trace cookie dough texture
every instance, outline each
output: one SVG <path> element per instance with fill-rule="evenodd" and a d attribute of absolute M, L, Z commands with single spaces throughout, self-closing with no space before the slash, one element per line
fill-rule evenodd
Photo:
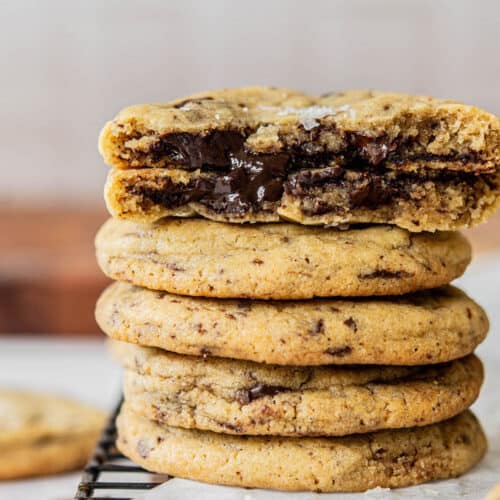
<path fill-rule="evenodd" d="M 77 469 L 85 464 L 91 453 L 105 420 L 104 414 L 81 404 L 54 396 L 0 389 L 0 471 L 0 479 L 13 479 L 52 474 Z"/>
<path fill-rule="evenodd" d="M 217 300 L 177 296 L 162 292 L 157 292 L 118 282 L 110 286 L 98 300 L 96 311 L 97 322 L 103 331 L 114 339 L 163 349 L 181 354 L 215 356 L 281 365 L 366 364 L 391 365 L 418 365 L 444 362 L 470 354 L 484 338 L 488 329 L 488 320 L 483 310 L 462 292 L 451 286 L 403 297 L 347 300 L 331 299 L 291 302 Z"/>
<path fill-rule="evenodd" d="M 476 418 L 468 411 L 452 419 L 430 426 L 341 437 L 325 438 L 251 437 L 232 436 L 165 426 L 136 415 L 125 405 L 118 419 L 118 448 L 127 456 L 146 469 L 169 474 L 178 477 L 219 484 L 287 490 L 338 491 L 362 491 L 379 486 L 393 488 L 407 486 L 433 480 L 455 477 L 467 471 L 481 459 L 486 449 L 486 438 Z"/>
<path fill-rule="evenodd" d="M 304 224 L 390 223 L 415 231 L 453 230 L 480 223 L 497 208 L 499 195 L 500 125 L 496 117 L 479 109 L 448 100 L 375 91 L 349 91 L 316 97 L 287 89 L 255 87 L 206 92 L 168 103 L 132 106 L 121 111 L 115 119 L 106 124 L 100 136 L 99 146 L 106 162 L 112 166 L 105 191 L 108 207 L 114 216 L 150 222 L 169 215 L 199 215 L 215 220 L 231 222 L 269 222 L 285 219 Z"/>
<path fill-rule="evenodd" d="M 124 393 L 128 406 L 136 413 L 155 421 L 177 427 L 198 429 L 230 434 L 251 435 L 323 435 L 338 436 L 384 429 L 410 427 L 426 425 L 450 418 L 467 409 L 476 399 L 483 380 L 483 370 L 480 360 L 473 355 L 445 364 L 415 367 L 284 367 L 216 358 L 201 359 L 123 343 L 114 342 L 111 349 L 125 367 Z"/>
<path fill-rule="evenodd" d="M 342 231 L 289 224 L 255 225 L 231 225 L 198 219 L 174 220 L 170 219 L 154 224 L 147 224 L 110 218 L 102 227 L 96 237 L 97 260 L 104 273 L 113 279 L 126 281 L 149 288 L 185 295 L 224 298 L 281 299 L 307 299 L 317 296 L 356 296 L 397 295 L 444 285 L 462 274 L 470 261 L 471 255 L 470 245 L 461 234 L 446 232 L 414 234 L 393 226 L 373 226 Z"/>

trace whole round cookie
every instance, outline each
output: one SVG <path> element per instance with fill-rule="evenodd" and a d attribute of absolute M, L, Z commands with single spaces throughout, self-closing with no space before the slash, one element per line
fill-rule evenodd
<path fill-rule="evenodd" d="M 79 403 L 55 396 L 0 389 L 0 448 L 2 452 L 0 456 L 0 479 L 11 479 L 52 474 L 76 469 L 84 465 L 88 459 L 105 421 L 105 415 L 99 411 Z"/>
<path fill-rule="evenodd" d="M 124 392 L 128 407 L 137 414 L 171 426 L 242 435 L 276 435 L 291 436 L 310 435 L 339 436 L 385 429 L 410 427 L 426 425 L 450 418 L 467 409 L 477 398 L 483 379 L 482 363 L 473 355 L 444 364 L 414 367 L 336 367 L 284 367 L 217 358 L 201 359 L 113 341 L 112 350 L 127 369 L 125 373 Z"/>
<path fill-rule="evenodd" d="M 104 332 L 114 339 L 163 349 L 182 354 L 213 356 L 284 365 L 361 364 L 394 365 L 420 365 L 444 362 L 470 354 L 484 338 L 488 330 L 488 320 L 483 310 L 462 292 L 451 286 L 401 297 L 340 300 L 336 299 L 324 299 L 290 302 L 221 300 L 185 297 L 144 289 L 118 281 L 107 288 L 98 301 L 96 309 L 97 322 Z"/>
<path fill-rule="evenodd" d="M 117 445 L 121 452 L 146 469 L 184 478 L 219 484 L 287 490 L 311 490 L 320 492 L 361 491 L 377 487 L 402 487 L 439 479 L 455 477 L 467 471 L 481 459 L 486 449 L 486 438 L 476 418 L 467 411 L 452 419 L 428 426 L 333 438 L 247 437 L 218 434 L 206 431 L 186 430 L 159 424 L 135 414 L 126 405 L 117 420 L 118 434 Z"/>
<path fill-rule="evenodd" d="M 463 273 L 471 258 L 470 246 L 465 238 L 458 233 L 446 232 L 414 234 L 393 226 L 372 226 L 342 231 L 335 229 L 302 226 L 293 224 L 233 225 L 198 219 L 164 220 L 154 224 L 147 224 L 115 219 L 111 219 L 104 224 L 96 238 L 97 259 L 104 273 L 113 279 L 128 281 L 140 286 L 184 295 L 225 298 L 280 299 L 307 299 L 318 296 L 356 296 L 397 295 L 444 285 Z"/>

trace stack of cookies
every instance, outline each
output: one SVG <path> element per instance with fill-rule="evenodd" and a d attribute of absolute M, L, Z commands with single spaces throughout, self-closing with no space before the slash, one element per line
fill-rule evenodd
<path fill-rule="evenodd" d="M 499 205 L 500 126 L 497 118 L 481 110 L 451 101 L 370 91 L 355 91 L 315 97 L 284 89 L 259 87 L 204 93 L 170 103 L 129 107 L 103 128 L 99 147 L 110 169 L 105 196 L 112 218 L 102 226 L 96 240 L 98 262 L 105 273 L 116 281 L 103 294 L 97 305 L 97 321 L 114 342 L 111 348 L 125 367 L 124 402 L 117 424 L 119 450 L 146 469 L 213 483 L 289 490 L 360 491 L 376 487 L 398 487 L 460 475 L 479 461 L 486 449 L 486 439 L 476 419 L 467 409 L 478 396 L 483 377 L 482 365 L 472 352 L 486 336 L 489 322 L 483 310 L 450 282 L 464 272 L 471 259 L 470 244 L 456 230 L 483 222 Z"/>

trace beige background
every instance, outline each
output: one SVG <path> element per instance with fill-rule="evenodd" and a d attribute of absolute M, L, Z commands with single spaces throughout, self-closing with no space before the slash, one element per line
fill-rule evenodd
<path fill-rule="evenodd" d="M 498 90 L 500 78 L 500 2 L 493 0 L 339 0 L 149 1 L 88 0 L 83 2 L 0 0 L 0 65 L 1 69 L 0 118 L 1 167 L 0 200 L 24 201 L 29 198 L 48 201 L 93 202 L 101 199 L 102 184 L 106 170 L 96 151 L 96 138 L 101 125 L 125 105 L 138 102 L 166 100 L 208 88 L 261 83 L 290 86 L 314 92 L 351 87 L 370 87 L 431 94 L 463 100 L 500 113 Z"/>

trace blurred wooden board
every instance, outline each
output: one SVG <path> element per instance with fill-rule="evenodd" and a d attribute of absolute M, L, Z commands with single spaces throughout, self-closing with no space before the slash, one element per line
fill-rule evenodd
<path fill-rule="evenodd" d="M 94 305 L 99 294 L 108 282 L 97 267 L 94 254 L 93 241 L 97 229 L 107 217 L 104 208 L 88 208 L 84 210 L 73 208 L 58 208 L 29 210 L 3 206 L 0 210 L 0 332 L 15 333 L 19 332 L 69 334 L 97 334 L 99 330 L 94 319 Z"/>
<path fill-rule="evenodd" d="M 97 229 L 108 216 L 104 208 L 94 208 L 78 209 L 74 208 L 20 209 L 13 207 L 0 207 L 0 332 L 14 333 L 19 332 L 67 334 L 97 334 L 99 331 L 94 319 L 94 305 L 99 294 L 109 281 L 102 275 L 95 261 L 93 241 Z M 476 255 L 486 251 L 500 250 L 500 213 L 490 223 L 465 232 L 472 240 Z"/>

